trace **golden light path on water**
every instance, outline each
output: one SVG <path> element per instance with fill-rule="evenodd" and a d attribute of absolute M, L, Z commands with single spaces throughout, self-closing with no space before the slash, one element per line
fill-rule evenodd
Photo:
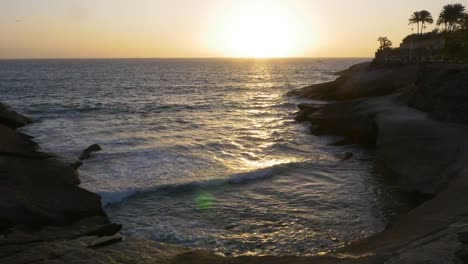
<path fill-rule="evenodd" d="M 307 160 L 303 157 L 291 156 L 286 155 L 280 158 L 267 156 L 260 157 L 257 153 L 262 153 L 262 150 L 272 146 L 274 142 L 267 142 L 269 143 L 258 144 L 257 149 L 246 151 L 243 154 L 248 157 L 242 157 L 232 160 L 224 160 L 220 159 L 216 156 L 211 157 L 223 164 L 226 167 L 233 171 L 242 172 L 246 172 L 259 170 L 267 168 L 271 168 L 278 165 L 285 164 L 297 163 Z M 272 134 L 284 132 L 284 131 L 271 130 L 267 127 L 272 123 L 279 120 L 277 116 L 272 118 L 254 118 L 250 119 L 251 135 L 258 139 L 267 140 L 275 137 Z M 250 94 L 251 99 L 262 95 L 266 102 L 262 103 L 263 110 L 254 109 L 250 110 L 246 110 L 246 113 L 256 115 L 268 114 L 271 110 L 268 110 L 275 104 L 267 102 L 273 102 L 279 99 L 281 96 L 277 94 L 270 94 L 266 96 L 262 90 L 261 92 Z M 208 192 L 201 192 L 196 195 L 194 199 L 197 208 L 204 210 L 210 209 L 214 207 L 216 203 L 216 197 L 212 194 Z M 241 144 L 237 143 L 237 136 L 233 136 L 229 143 L 243 149 L 245 147 Z M 263 71 L 261 78 L 266 82 L 270 77 L 269 72 Z M 240 129 L 246 124 L 242 123 L 235 126 L 231 129 L 236 130 Z"/>

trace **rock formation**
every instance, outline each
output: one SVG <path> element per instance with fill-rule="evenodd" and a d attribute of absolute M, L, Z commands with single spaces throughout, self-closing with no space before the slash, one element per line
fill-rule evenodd
<path fill-rule="evenodd" d="M 101 151 L 102 149 L 99 144 L 94 144 L 90 146 L 83 151 L 79 158 L 81 160 L 89 159 L 91 155 L 92 151 L 93 152 Z"/>
<path fill-rule="evenodd" d="M 19 114 L 2 108 L 0 112 L 0 166 L 1 185 L 0 186 L 0 231 L 12 227 L 30 228 L 50 224 L 63 225 L 85 217 L 98 216 L 106 216 L 102 209 L 99 196 L 79 187 L 78 169 L 80 162 L 65 160 L 37 150 L 37 145 L 30 137 L 16 131 L 15 128 L 30 122 L 30 119 Z"/>
<path fill-rule="evenodd" d="M 387 230 L 372 237 L 354 243 L 334 253 L 359 256 L 369 254 L 382 257 L 381 262 L 368 262 L 361 258 L 360 263 L 462 263 L 464 245 L 456 239 L 459 232 L 468 228 L 468 192 L 468 127 L 463 125 L 466 121 L 466 111 L 468 103 L 465 99 L 468 89 L 466 79 L 468 72 L 466 65 L 410 65 L 402 67 L 388 66 L 380 66 L 375 68 L 371 65 L 343 72 L 337 80 L 324 85 L 310 86 L 290 93 L 312 99 L 323 99 L 336 100 L 325 104 L 304 104 L 299 106 L 300 111 L 296 117 L 297 121 L 311 121 L 311 133 L 341 135 L 344 139 L 339 143 L 355 143 L 375 148 L 378 164 L 384 173 L 393 178 L 404 191 L 417 194 L 420 199 L 425 202 L 398 220 Z M 376 87 L 377 82 L 384 82 L 388 82 L 384 89 Z M 398 81 L 391 80 L 398 77 Z"/>

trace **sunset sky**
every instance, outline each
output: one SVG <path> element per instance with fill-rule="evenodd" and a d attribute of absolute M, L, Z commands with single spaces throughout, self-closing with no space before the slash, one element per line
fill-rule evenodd
<path fill-rule="evenodd" d="M 371 57 L 378 46 L 377 37 L 386 35 L 397 45 L 412 31 L 407 20 L 413 11 L 425 9 L 431 12 L 436 20 L 442 6 L 451 2 L 439 0 L 397 0 L 393 1 L 363 0 L 151 0 L 0 0 L 0 58 L 157 58 L 176 57 L 180 58 L 205 57 Z"/>

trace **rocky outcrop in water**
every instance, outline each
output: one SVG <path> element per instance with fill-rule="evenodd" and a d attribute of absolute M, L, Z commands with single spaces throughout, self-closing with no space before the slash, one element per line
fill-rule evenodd
<path fill-rule="evenodd" d="M 2 103 L 0 103 L 0 124 L 15 129 L 23 126 L 32 123 L 31 119 L 25 116 L 19 114 L 13 111 L 8 110 L 10 107 Z"/>
<path fill-rule="evenodd" d="M 91 153 L 94 152 L 100 151 L 103 149 L 97 144 L 93 144 L 84 150 L 81 154 L 79 158 L 81 160 L 89 159 L 91 157 Z"/>
<path fill-rule="evenodd" d="M 46 224 L 67 224 L 84 217 L 99 216 L 106 216 L 102 209 L 99 196 L 88 191 L 78 187 L 79 181 L 77 169 L 82 163 L 75 161 L 68 161 L 37 150 L 38 146 L 30 137 L 18 132 L 14 128 L 29 123 L 30 119 L 12 111 L 2 108 L 0 112 L 0 154 L 1 181 L 0 190 L 0 231 L 12 227 L 36 228 Z"/>
<path fill-rule="evenodd" d="M 110 223 L 102 208 L 99 196 L 79 187 L 78 169 L 82 163 L 78 161 L 65 160 L 54 155 L 40 152 L 37 145 L 31 137 L 17 131 L 16 128 L 31 123 L 31 119 L 10 110 L 1 104 L 0 109 L 0 231 L 0 263 L 25 263 L 20 258 L 36 246 L 51 241 L 62 241 L 66 239 L 76 239 L 83 236 L 96 238 L 113 235 L 119 231 L 122 226 Z M 36 252 L 36 259 L 47 260 L 46 252 Z"/>

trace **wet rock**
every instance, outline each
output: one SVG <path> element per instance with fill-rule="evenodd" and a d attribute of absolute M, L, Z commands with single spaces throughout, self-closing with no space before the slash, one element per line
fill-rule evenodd
<path fill-rule="evenodd" d="M 36 228 L 47 225 L 61 225 L 68 224 L 80 219 L 92 216 L 104 216 L 99 196 L 84 189 L 78 187 L 79 181 L 77 169 L 81 163 L 62 159 L 55 156 L 37 151 L 37 145 L 29 137 L 13 129 L 21 125 L 18 123 L 25 124 L 31 120 L 0 106 L 0 180 L 2 184 L 0 184 L 0 232 L 5 232 L 9 227 Z M 13 125 L 11 120 L 15 120 L 17 125 Z M 7 116 L 9 121 L 5 122 L 5 118 L 1 118 Z"/>
<path fill-rule="evenodd" d="M 312 123 L 312 133 L 318 135 L 323 135 L 323 134 L 344 136 L 346 142 L 368 146 L 374 146 L 376 142 L 377 128 L 375 122 L 375 112 L 361 110 L 361 100 L 356 101 L 342 102 L 333 104 L 321 105 L 315 105 L 313 108 L 313 112 L 307 115 L 307 120 Z"/>
<path fill-rule="evenodd" d="M 88 246 L 90 248 L 97 248 L 106 246 L 111 245 L 118 242 L 122 241 L 123 237 L 119 234 L 114 234 L 116 235 L 108 236 L 104 236 L 92 241 Z"/>
<path fill-rule="evenodd" d="M 306 104 L 301 104 L 297 106 L 300 110 L 296 115 L 294 119 L 298 122 L 301 122 L 308 121 L 308 116 L 314 112 L 318 110 L 322 107 L 322 105 Z"/>
<path fill-rule="evenodd" d="M 102 150 L 102 149 L 98 144 L 94 144 L 90 146 L 83 151 L 79 158 L 81 160 L 89 159 L 91 155 L 92 152 L 96 152 Z"/>
<path fill-rule="evenodd" d="M 464 244 L 468 244 L 468 232 L 459 232 L 458 235 L 458 241 Z"/>
<path fill-rule="evenodd" d="M 0 107 L 0 124 L 2 124 L 8 127 L 13 128 L 18 128 L 32 123 L 32 119 L 28 117 L 21 115 L 14 111 L 10 111 L 8 106 L 1 104 Z"/>
<path fill-rule="evenodd" d="M 15 130 L 7 126 L 0 124 L 0 155 L 7 156 L 15 156 L 20 158 L 39 159 L 44 159 L 52 157 L 52 155 L 40 152 L 37 151 L 37 144 L 28 137 L 21 133 L 19 133 Z"/>
<path fill-rule="evenodd" d="M 3 229 L 14 226 L 30 226 L 34 227 L 46 225 L 60 225 L 67 224 L 82 218 L 92 216 L 105 215 L 101 207 L 100 197 L 95 194 L 81 188 L 77 187 L 77 178 L 73 170 L 65 164 L 61 165 L 59 161 L 48 159 L 44 162 L 41 160 L 26 160 L 13 157 L 0 157 L 0 166 L 5 171 L 0 174 L 2 181 L 0 188 L 0 229 Z"/>

